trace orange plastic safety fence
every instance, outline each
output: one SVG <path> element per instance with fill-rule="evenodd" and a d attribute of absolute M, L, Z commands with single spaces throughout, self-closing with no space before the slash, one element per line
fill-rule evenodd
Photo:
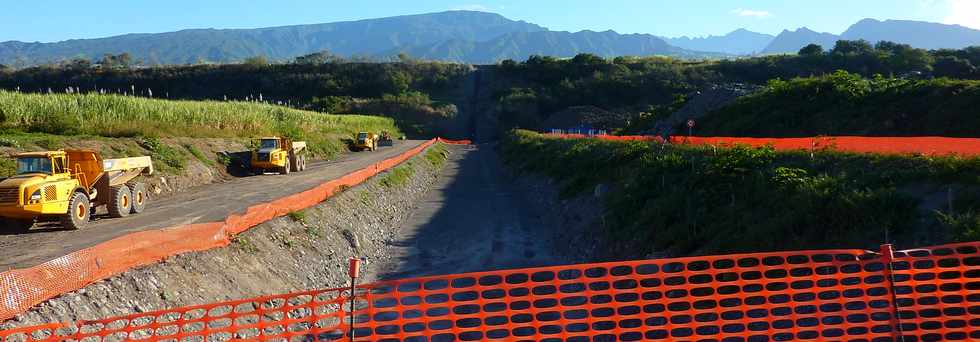
<path fill-rule="evenodd" d="M 325 183 L 315 188 L 270 202 L 249 207 L 244 213 L 231 215 L 222 222 L 189 225 L 131 233 L 29 268 L 0 272 L 0 320 L 12 317 L 43 301 L 83 287 L 94 282 L 123 272 L 138 266 L 151 264 L 182 253 L 206 250 L 228 245 L 232 237 L 252 227 L 295 211 L 311 207 L 325 200 L 346 187 L 353 186 L 418 154 L 440 139 L 433 139 L 399 155 L 379 162 L 365 168 Z"/>
<path fill-rule="evenodd" d="M 866 153 L 895 154 L 949 155 L 972 156 L 980 156 L 980 139 L 974 138 L 922 137 L 874 137 L 840 136 L 790 138 L 759 138 L 737 137 L 701 137 L 671 136 L 671 143 L 680 144 L 729 146 L 737 145 L 762 146 L 772 146 L 777 150 L 783 151 L 806 150 L 810 151 L 827 149 L 847 152 Z M 606 135 L 590 136 L 571 134 L 557 135 L 553 133 L 548 135 L 566 138 L 591 138 L 614 141 L 663 141 L 661 137 L 651 136 L 610 136 Z"/>
<path fill-rule="evenodd" d="M 890 253 L 890 246 L 879 253 L 861 250 L 828 250 L 697 257 L 561 266 L 428 277 L 375 283 L 359 287 L 356 298 L 354 334 L 358 341 L 634 341 L 644 340 L 741 341 L 839 340 L 858 341 L 980 340 L 980 241 Z M 348 293 L 342 288 L 228 302 L 56 326 L 48 325 L 0 333 L 9 340 L 89 339 L 202 340 L 249 339 L 334 340 L 350 336 Z"/>

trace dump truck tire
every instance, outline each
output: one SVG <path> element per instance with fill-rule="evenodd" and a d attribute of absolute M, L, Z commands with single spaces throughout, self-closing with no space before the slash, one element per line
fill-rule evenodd
<path fill-rule="evenodd" d="M 80 192 L 75 192 L 69 200 L 68 213 L 62 216 L 60 221 L 64 228 L 70 230 L 77 230 L 87 226 L 91 218 L 90 213 L 91 206 L 88 196 Z"/>
<path fill-rule="evenodd" d="M 307 157 L 304 155 L 302 158 L 302 165 L 301 167 L 304 172 L 307 168 Z"/>
<path fill-rule="evenodd" d="M 148 193 L 146 187 L 144 183 L 133 183 L 128 186 L 132 194 L 132 207 L 130 213 L 133 214 L 137 214 L 141 213 L 145 210 L 148 199 Z"/>
<path fill-rule="evenodd" d="M 289 171 L 296 172 L 300 171 L 299 165 L 300 159 L 299 155 L 295 157 L 291 158 L 290 157 L 287 163 L 287 168 L 288 166 L 291 170 Z"/>
<path fill-rule="evenodd" d="M 0 224 L 5 231 L 17 233 L 21 233 L 29 231 L 34 225 L 34 220 L 5 219 L 0 218 Z"/>
<path fill-rule="evenodd" d="M 110 217 L 117 218 L 126 217 L 132 212 L 133 204 L 133 196 L 129 186 L 117 186 L 110 188 L 109 199 L 107 206 L 107 209 Z"/>
<path fill-rule="evenodd" d="M 288 175 L 290 172 L 291 165 L 291 161 L 289 157 L 287 157 L 287 159 L 285 162 L 285 166 L 281 167 L 279 172 L 281 176 L 282 175 Z"/>

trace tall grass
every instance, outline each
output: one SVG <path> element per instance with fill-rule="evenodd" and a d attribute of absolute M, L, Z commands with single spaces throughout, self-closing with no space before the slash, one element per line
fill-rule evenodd
<path fill-rule="evenodd" d="M 260 103 L 241 102 L 191 101 L 174 101 L 115 95 L 89 94 L 28 94 L 16 92 L 0 91 L 0 124 L 3 128 L 62 135 L 73 135 L 84 134 L 111 137 L 130 137 L 134 136 L 248 138 L 266 135 L 284 135 L 310 140 L 314 143 L 329 143 L 330 146 L 318 146 L 323 151 L 339 150 L 339 139 L 346 138 L 359 131 L 376 131 L 387 130 L 395 134 L 400 134 L 392 119 L 374 116 L 325 114 Z"/>

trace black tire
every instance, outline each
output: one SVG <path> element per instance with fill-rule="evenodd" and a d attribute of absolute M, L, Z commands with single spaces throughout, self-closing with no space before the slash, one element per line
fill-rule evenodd
<path fill-rule="evenodd" d="M 259 168 L 254 168 L 250 170 L 253 175 L 262 175 L 264 172 L 264 170 Z"/>
<path fill-rule="evenodd" d="M 110 188 L 109 199 L 107 206 L 107 210 L 110 217 L 117 218 L 126 217 L 131 213 L 133 208 L 132 193 L 128 186 L 118 186 Z"/>
<path fill-rule="evenodd" d="M 137 214 L 141 213 L 145 210 L 147 202 L 149 199 L 145 184 L 143 183 L 135 183 L 128 186 L 132 194 L 132 205 L 130 213 L 133 214 Z"/>
<path fill-rule="evenodd" d="M 88 225 L 91 217 L 90 214 L 90 209 L 91 205 L 88 196 L 81 192 L 75 192 L 69 200 L 68 213 L 67 213 L 61 217 L 61 223 L 64 228 L 70 230 L 77 230 L 83 228 Z"/>
<path fill-rule="evenodd" d="M 299 166 L 300 160 L 300 156 L 295 156 L 297 157 L 290 158 L 288 163 L 287 164 L 288 167 L 290 167 L 292 172 L 297 172 L 301 171 Z"/>
<path fill-rule="evenodd" d="M 289 157 L 286 157 L 285 166 L 281 167 L 280 170 L 280 174 L 283 175 L 288 175 L 290 172 L 291 165 L 291 161 Z"/>
<path fill-rule="evenodd" d="M 0 218 L 0 225 L 4 231 L 20 233 L 26 232 L 30 230 L 35 224 L 34 220 L 28 220 L 14 219 L 10 218 L 6 219 Z"/>

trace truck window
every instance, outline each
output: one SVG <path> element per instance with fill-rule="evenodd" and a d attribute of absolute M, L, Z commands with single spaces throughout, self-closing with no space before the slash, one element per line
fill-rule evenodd
<path fill-rule="evenodd" d="M 54 173 L 57 174 L 67 173 L 68 171 L 65 166 L 65 158 L 61 157 L 57 158 L 54 158 L 54 162 L 53 169 Z"/>
<path fill-rule="evenodd" d="M 265 149 L 273 149 L 278 148 L 278 140 L 270 139 L 263 139 L 265 140 L 261 140 L 260 147 L 260 148 Z"/>
<path fill-rule="evenodd" d="M 357 138 L 362 140 L 367 138 L 368 134 L 366 133 L 359 133 L 357 137 Z"/>
<path fill-rule="evenodd" d="M 17 174 L 39 173 L 52 174 L 52 167 L 51 160 L 46 157 L 24 157 L 17 159 Z"/>

